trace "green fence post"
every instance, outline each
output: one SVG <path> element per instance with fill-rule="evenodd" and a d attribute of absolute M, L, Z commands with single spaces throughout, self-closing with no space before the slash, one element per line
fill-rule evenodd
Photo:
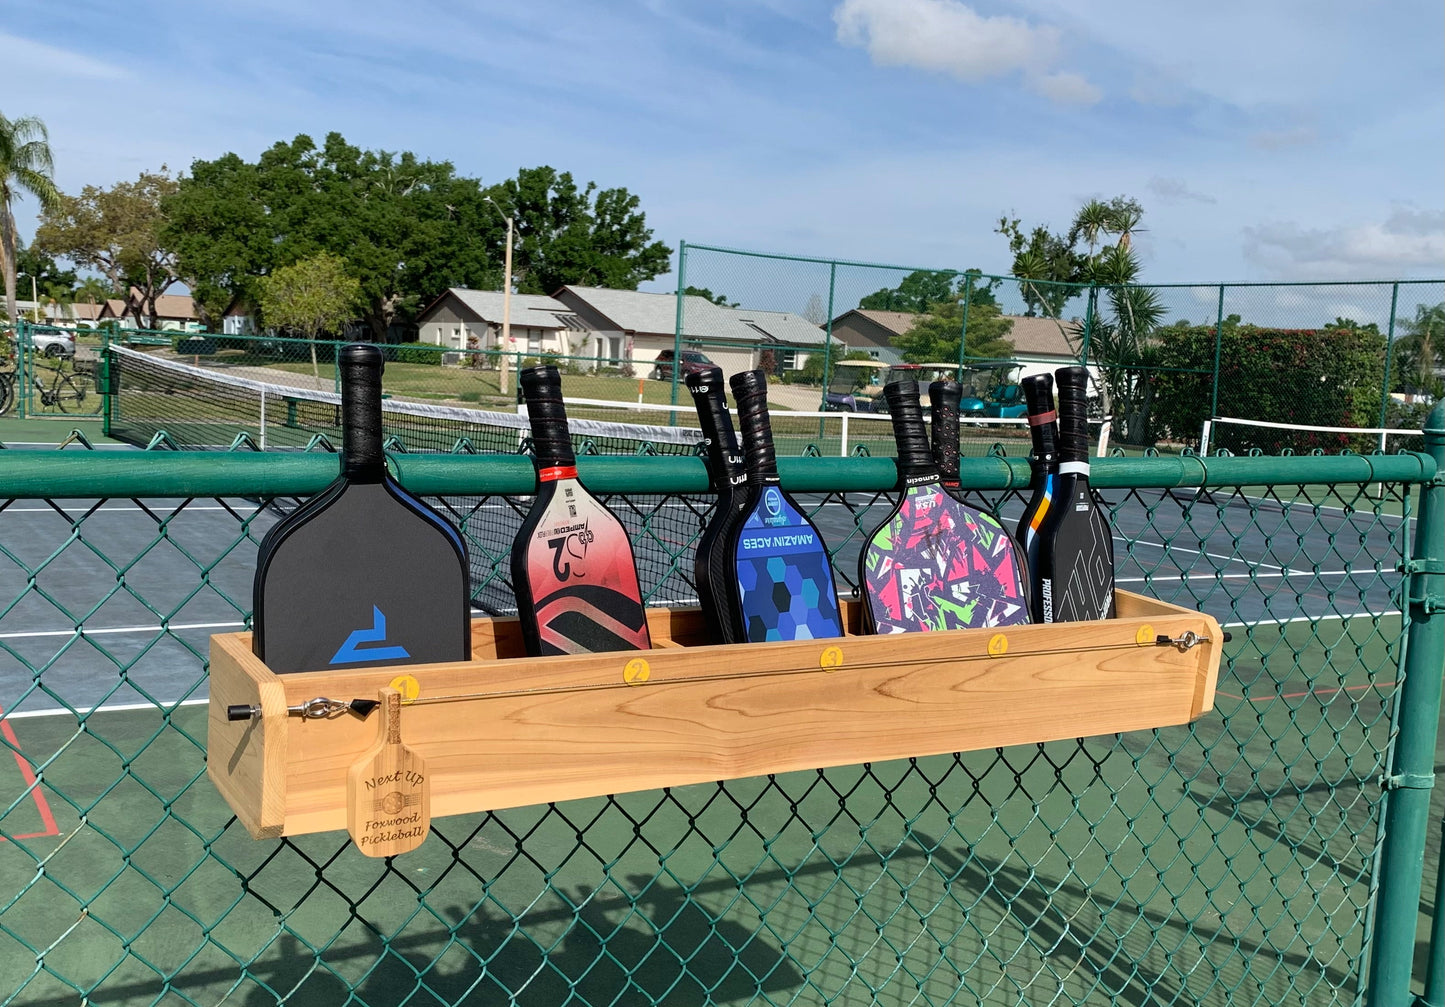
<path fill-rule="evenodd" d="M 675 406 L 678 401 L 678 386 L 681 363 L 682 339 L 684 316 L 684 300 L 687 246 L 685 240 L 679 242 L 678 276 L 676 298 L 675 330 L 674 351 L 672 366 L 671 404 Z M 677 425 L 677 414 L 675 410 L 670 415 L 670 424 Z"/>
<path fill-rule="evenodd" d="M 1225 284 L 1220 284 L 1217 302 L 1217 311 L 1211 386 L 1211 402 L 1209 420 L 1215 418 L 1218 414 L 1219 372 L 1220 370 L 1222 343 L 1222 328 L 1225 292 Z M 1201 445 L 1201 451 L 1207 453 L 1208 445 Z"/>
<path fill-rule="evenodd" d="M 1392 285 L 1392 292 L 1390 310 L 1386 338 L 1384 370 L 1381 392 L 1382 399 L 1380 409 L 1378 426 L 1383 429 L 1387 424 L 1387 408 L 1389 400 L 1389 391 L 1391 372 L 1391 364 L 1393 349 L 1393 336 L 1396 320 L 1399 286 L 1398 281 Z"/>
<path fill-rule="evenodd" d="M 829 386 L 831 363 L 831 338 L 836 278 L 836 262 L 831 262 L 830 267 L 830 274 L 827 309 L 827 319 L 825 327 L 825 336 L 823 374 L 823 386 L 820 396 L 819 412 L 824 411 L 826 404 L 826 396 Z M 820 418 L 819 423 L 819 438 L 823 436 L 823 425 L 825 421 Z"/>
<path fill-rule="evenodd" d="M 28 415 L 27 404 L 30 391 L 30 384 L 27 375 L 27 362 L 28 356 L 26 352 L 27 334 L 27 321 L 19 316 L 15 333 L 17 357 L 17 368 L 14 390 L 19 417 L 23 419 Z"/>
<path fill-rule="evenodd" d="M 1080 366 L 1088 367 L 1088 356 L 1098 287 L 1091 284 L 1086 299 L 1086 312 L 1083 335 L 1080 352 Z M 1062 309 L 1057 314 L 1062 315 Z"/>
<path fill-rule="evenodd" d="M 1438 838 L 1437 859 L 1436 895 L 1431 927 L 1427 973 L 1423 995 L 1418 1001 L 1421 1007 L 1445 1007 L 1445 858 L 1438 854 L 1445 851 L 1445 821 L 1442 821 L 1441 834 Z"/>
<path fill-rule="evenodd" d="M 960 346 L 958 358 L 958 371 L 955 377 L 960 381 L 966 355 L 966 332 L 974 277 L 972 273 L 966 273 L 963 304 L 962 309 L 962 320 L 960 332 Z"/>
<path fill-rule="evenodd" d="M 1371 1007 L 1406 1007 L 1410 1002 L 1410 987 L 1423 868 L 1442 687 L 1442 666 L 1445 662 L 1445 407 L 1444 403 L 1434 409 L 1425 422 L 1426 447 L 1437 463 L 1435 477 L 1421 489 L 1412 560 L 1407 564 L 1404 591 L 1409 623 L 1398 708 L 1399 727 L 1387 776 L 1381 781 L 1390 795 L 1385 811 L 1380 859 L 1380 884 L 1375 899 L 1377 925 L 1372 938 L 1366 1003 Z"/>

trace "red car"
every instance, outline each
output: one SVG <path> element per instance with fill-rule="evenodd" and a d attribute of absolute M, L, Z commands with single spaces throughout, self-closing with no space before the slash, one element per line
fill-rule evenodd
<path fill-rule="evenodd" d="M 715 366 L 707 356 L 699 351 L 684 349 L 681 353 L 681 374 L 685 375 L 699 372 L 708 367 Z M 674 350 L 667 349 L 659 352 L 650 376 L 655 380 L 672 380 L 673 374 Z"/>

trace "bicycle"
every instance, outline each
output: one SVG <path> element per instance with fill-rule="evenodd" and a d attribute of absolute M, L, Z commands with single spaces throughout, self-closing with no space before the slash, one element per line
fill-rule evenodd
<path fill-rule="evenodd" d="M 41 367 L 36 365 L 32 380 L 34 388 L 39 395 L 42 408 L 56 408 L 63 412 L 67 411 L 67 401 L 77 406 L 85 401 L 88 393 L 84 379 L 56 368 Z M 41 371 L 49 371 L 53 376 L 48 389 L 40 376 Z"/>

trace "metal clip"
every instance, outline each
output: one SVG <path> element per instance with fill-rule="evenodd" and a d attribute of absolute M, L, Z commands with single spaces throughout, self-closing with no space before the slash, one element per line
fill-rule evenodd
<path fill-rule="evenodd" d="M 317 697 L 298 705 L 287 708 L 288 714 L 300 716 L 309 719 L 324 719 L 337 716 L 350 711 L 352 705 L 345 701 L 340 701 L 322 697 Z"/>
<path fill-rule="evenodd" d="M 1209 637 L 1202 636 L 1191 630 L 1187 630 L 1176 638 L 1161 634 L 1156 637 L 1156 646 L 1176 646 L 1182 651 L 1187 651 L 1201 643 L 1211 642 Z"/>

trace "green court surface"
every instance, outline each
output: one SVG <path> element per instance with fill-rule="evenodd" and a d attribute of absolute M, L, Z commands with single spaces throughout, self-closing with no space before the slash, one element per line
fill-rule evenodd
<path fill-rule="evenodd" d="M 774 1003 L 856 1002 L 864 987 L 917 990 L 917 1002 L 1016 1002 L 1044 970 L 1059 979 L 1060 1002 L 1187 1003 L 1292 1002 L 1316 979 L 1320 1003 L 1352 985 L 1369 898 L 1381 766 L 1373 743 L 1388 731 L 1386 702 L 1393 695 L 1400 619 L 1388 614 L 1232 629 L 1214 708 L 1192 727 L 885 763 L 434 820 L 431 838 L 388 871 L 334 832 L 283 842 L 250 840 L 204 775 L 205 706 L 91 714 L 78 729 L 73 715 L 22 717 L 3 722 L 14 751 L 0 750 L 0 824 L 15 840 L 0 843 L 0 891 L 24 893 L 0 911 L 0 1003 L 24 985 L 24 1004 L 69 1004 L 104 976 L 106 1004 L 195 1003 L 342 1003 L 349 985 L 366 1004 L 504 1002 L 509 989 L 521 1004 L 670 1004 L 750 1002 L 760 988 Z M 1311 863 L 1329 862 L 1328 881 L 1310 880 Z"/>
<path fill-rule="evenodd" d="M 69 439 L 72 431 L 78 430 L 94 445 L 120 445 L 120 443 L 104 436 L 102 432 L 102 421 L 98 418 L 20 418 L 12 413 L 0 417 L 0 444 L 21 446 L 38 445 L 52 446 L 61 444 Z"/>

